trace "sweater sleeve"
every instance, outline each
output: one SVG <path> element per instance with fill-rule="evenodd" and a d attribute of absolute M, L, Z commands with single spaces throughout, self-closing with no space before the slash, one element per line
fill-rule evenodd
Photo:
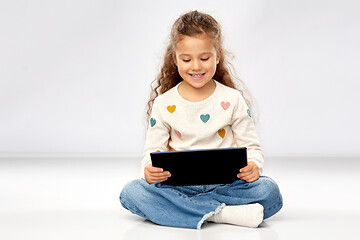
<path fill-rule="evenodd" d="M 246 147 L 247 151 L 248 161 L 252 161 L 256 163 L 259 168 L 260 175 L 262 174 L 263 170 L 264 156 L 259 142 L 254 123 L 252 118 L 251 113 L 245 101 L 239 92 L 238 101 L 233 111 L 232 122 L 232 126 L 231 126 L 237 146 L 242 147 Z"/>
<path fill-rule="evenodd" d="M 170 138 L 170 126 L 164 122 L 161 116 L 161 109 L 159 109 L 159 105 L 157 100 L 155 99 L 152 110 L 147 131 L 144 151 L 143 154 L 143 158 L 141 162 L 141 171 L 140 173 L 142 178 L 145 179 L 144 170 L 145 166 L 151 163 L 150 153 L 158 151 L 167 151 L 169 138 Z"/>

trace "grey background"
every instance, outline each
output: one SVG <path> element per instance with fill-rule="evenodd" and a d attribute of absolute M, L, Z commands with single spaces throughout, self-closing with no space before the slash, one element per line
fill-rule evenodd
<path fill-rule="evenodd" d="M 142 0 L 128 1 L 89 1 L 85 0 L 49 1 L 18 1 L 0 1 L 0 155 L 43 154 L 107 154 L 140 156 L 143 150 L 145 131 L 144 111 L 150 88 L 150 84 L 158 72 L 171 25 L 178 16 L 190 10 L 204 11 L 215 17 L 223 26 L 226 48 L 235 55 L 234 64 L 240 77 L 247 83 L 257 100 L 260 117 L 258 132 L 266 155 L 302 156 L 335 155 L 359 156 L 358 140 L 360 116 L 358 104 L 360 99 L 359 94 L 360 19 L 358 12 L 360 5 L 358 1 L 346 0 L 288 1 L 284 0 L 260 1 L 219 1 L 215 0 L 151 1 Z"/>

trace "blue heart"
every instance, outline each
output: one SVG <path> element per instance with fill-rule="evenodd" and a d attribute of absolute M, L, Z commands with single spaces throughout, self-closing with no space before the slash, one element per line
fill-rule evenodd
<path fill-rule="evenodd" d="M 154 127 L 156 123 L 156 119 L 152 118 L 150 118 L 150 123 L 151 127 Z"/>
<path fill-rule="evenodd" d="M 248 112 L 249 117 L 251 117 L 251 114 L 250 109 L 247 109 L 247 114 Z"/>
<path fill-rule="evenodd" d="M 201 120 L 205 123 L 210 119 L 210 115 L 208 114 L 204 114 L 206 115 L 202 114 L 200 117 Z"/>

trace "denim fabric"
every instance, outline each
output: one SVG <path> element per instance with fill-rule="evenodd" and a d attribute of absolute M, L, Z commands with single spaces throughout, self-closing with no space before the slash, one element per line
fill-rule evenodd
<path fill-rule="evenodd" d="M 145 180 L 141 179 L 133 180 L 125 185 L 120 195 L 120 201 L 123 207 L 128 210 L 157 224 L 174 227 L 191 228 L 200 229 L 205 220 L 212 215 L 220 211 L 226 205 L 241 205 L 253 203 L 260 203 L 264 208 L 264 219 L 268 218 L 278 212 L 282 207 L 282 197 L 276 183 L 270 177 L 261 176 L 256 182 L 248 183 L 242 180 L 238 180 L 231 184 L 219 185 L 186 186 L 178 187 L 170 186 L 159 183 L 149 185 Z"/>

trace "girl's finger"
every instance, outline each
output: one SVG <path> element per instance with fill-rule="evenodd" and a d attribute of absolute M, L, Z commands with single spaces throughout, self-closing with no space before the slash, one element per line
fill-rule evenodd
<path fill-rule="evenodd" d="M 160 178 L 164 176 L 164 174 L 162 173 L 150 173 L 151 177 L 154 178 Z"/>
<path fill-rule="evenodd" d="M 250 179 L 254 178 L 256 175 L 253 173 L 244 174 L 240 173 L 239 176 L 240 174 L 240 179 L 243 180 L 248 181 Z"/>
<path fill-rule="evenodd" d="M 149 172 L 154 173 L 159 173 L 163 172 L 163 169 L 162 168 L 150 167 L 148 169 Z"/>
<path fill-rule="evenodd" d="M 242 172 L 237 175 L 237 176 L 242 179 L 252 174 L 252 172 Z"/>
<path fill-rule="evenodd" d="M 243 173 L 249 172 L 252 171 L 253 167 L 252 165 L 249 165 L 245 166 L 246 167 L 240 169 L 240 172 Z"/>
<path fill-rule="evenodd" d="M 165 177 L 169 177 L 171 175 L 170 172 L 164 172 L 162 173 L 152 173 L 150 174 L 154 177 L 160 178 Z"/>
<path fill-rule="evenodd" d="M 144 170 L 147 171 L 148 174 L 155 176 L 170 175 L 170 172 L 168 171 L 163 172 L 161 171 L 151 171 L 148 169 Z"/>
<path fill-rule="evenodd" d="M 166 173 L 159 173 L 151 174 L 151 179 L 153 180 L 160 181 L 158 180 L 163 180 L 163 181 L 170 177 L 172 175 L 168 172 L 164 172 Z"/>
<path fill-rule="evenodd" d="M 168 179 L 168 177 L 163 177 L 159 178 L 152 178 L 151 181 L 152 183 L 161 182 L 162 182 Z"/>
<path fill-rule="evenodd" d="M 247 182 L 253 182 L 259 179 L 260 178 L 256 176 L 252 178 L 247 180 Z"/>

